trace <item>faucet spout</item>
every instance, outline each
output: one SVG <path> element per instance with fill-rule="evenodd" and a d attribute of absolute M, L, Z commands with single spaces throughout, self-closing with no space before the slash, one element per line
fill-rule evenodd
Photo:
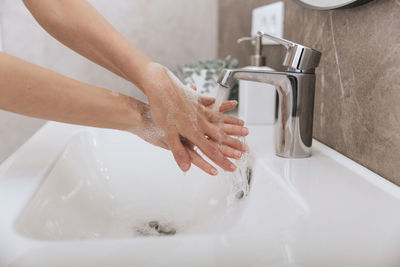
<path fill-rule="evenodd" d="M 282 72 L 248 69 L 224 69 L 219 77 L 218 83 L 227 88 L 232 88 L 236 80 L 245 80 L 266 83 L 273 85 L 278 93 L 278 106 L 276 110 L 275 120 L 275 141 L 276 155 L 288 158 L 302 158 L 311 156 L 313 117 L 315 86 L 315 76 L 313 73 L 291 72 Z"/>
<path fill-rule="evenodd" d="M 286 72 L 281 72 L 262 70 L 247 69 L 241 68 L 243 69 L 224 69 L 221 73 L 217 81 L 219 85 L 229 88 L 233 87 L 236 80 L 244 80 L 258 82 L 267 83 L 276 86 L 282 86 L 286 88 L 287 86 Z"/>

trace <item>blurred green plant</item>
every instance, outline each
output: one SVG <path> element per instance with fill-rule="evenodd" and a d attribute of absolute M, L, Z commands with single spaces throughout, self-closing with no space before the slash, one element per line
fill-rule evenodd
<path fill-rule="evenodd" d="M 210 93 L 210 88 L 213 88 L 217 86 L 217 80 L 219 76 L 223 69 L 228 68 L 237 68 L 239 64 L 239 60 L 229 55 L 223 59 L 217 58 L 212 60 L 200 61 L 190 63 L 182 65 L 177 65 L 174 74 L 181 80 L 183 84 L 188 85 L 196 84 L 195 83 L 193 76 L 196 75 L 201 76 L 203 71 L 205 71 L 205 76 L 204 83 L 202 86 L 204 91 L 200 91 L 200 93 Z M 234 100 L 238 100 L 238 86 L 236 82 L 233 88 L 231 89 L 229 99 Z"/>

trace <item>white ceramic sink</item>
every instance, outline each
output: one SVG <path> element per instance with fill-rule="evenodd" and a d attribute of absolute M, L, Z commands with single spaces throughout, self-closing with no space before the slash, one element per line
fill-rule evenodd
<path fill-rule="evenodd" d="M 129 134 L 116 131 L 81 127 L 50 122 L 4 163 L 0 167 L 0 266 L 241 266 L 393 266 L 400 267 L 400 191 L 398 187 L 316 141 L 313 146 L 313 157 L 306 159 L 285 159 L 274 156 L 272 127 L 262 126 L 250 127 L 249 144 L 251 151 L 252 182 L 249 195 L 241 200 L 232 199 L 232 183 L 228 176 L 211 177 L 194 168 L 185 176 L 177 168 L 169 152 L 156 148 Z M 155 221 L 166 229 L 174 229 L 173 234 L 157 231 L 148 224 Z"/>
<path fill-rule="evenodd" d="M 40 187 L 16 221 L 16 229 L 25 236 L 41 240 L 62 240 L 104 238 L 128 238 L 137 236 L 200 233 L 219 230 L 218 227 L 225 218 L 228 210 L 228 199 L 231 189 L 231 183 L 227 177 L 216 178 L 208 175 L 195 168 L 186 176 L 180 171 L 169 152 L 147 144 L 137 137 L 125 132 L 102 130 L 104 131 L 84 131 L 73 136 L 64 151 L 51 168 Z"/>

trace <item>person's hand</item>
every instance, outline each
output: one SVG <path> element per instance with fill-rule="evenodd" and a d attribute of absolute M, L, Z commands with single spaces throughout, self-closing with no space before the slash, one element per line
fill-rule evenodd
<path fill-rule="evenodd" d="M 163 130 L 154 124 L 155 123 L 151 120 L 150 111 L 150 106 L 143 103 L 138 104 L 138 100 L 134 102 L 138 110 L 141 110 L 142 123 L 129 131 L 133 133 L 148 142 L 156 146 L 169 150 L 165 134 Z M 204 171 L 212 175 L 217 175 L 216 169 L 201 156 L 198 153 L 195 146 L 188 140 L 181 137 L 181 141 L 189 155 L 192 163 Z M 224 145 L 213 142 L 222 151 L 224 155 L 230 158 L 238 159 L 242 156 L 242 152 L 236 150 Z M 232 100 L 230 101 L 224 101 L 221 105 L 219 111 L 222 112 L 228 111 L 234 109 L 237 105 L 237 101 Z M 215 103 L 215 99 L 209 98 L 202 98 L 203 103 L 210 107 Z M 224 127 L 232 127 L 227 125 Z M 196 90 L 194 86 L 191 87 Z"/>
<path fill-rule="evenodd" d="M 195 151 L 194 147 L 196 147 L 210 159 L 222 168 L 229 171 L 234 171 L 237 167 L 226 157 L 239 158 L 246 149 L 245 145 L 231 135 L 244 136 L 248 134 L 247 128 L 243 127 L 244 122 L 234 117 L 212 110 L 212 105 L 215 100 L 210 98 L 201 97 L 196 93 L 191 90 L 186 89 L 165 67 L 155 63 L 151 63 L 147 68 L 148 78 L 143 85 L 143 89 L 148 97 L 149 101 L 150 116 L 153 127 L 157 128 L 161 134 L 152 143 L 171 150 L 178 165 L 184 171 L 189 170 L 191 163 L 195 164 L 208 173 L 215 175 L 217 170 L 208 163 Z M 230 109 L 237 104 L 234 102 L 225 102 L 221 109 Z"/>

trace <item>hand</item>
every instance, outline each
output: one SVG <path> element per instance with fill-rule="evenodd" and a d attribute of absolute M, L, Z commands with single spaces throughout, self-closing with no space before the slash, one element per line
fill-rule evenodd
<path fill-rule="evenodd" d="M 238 158 L 246 149 L 245 145 L 230 135 L 243 136 L 248 134 L 247 128 L 243 127 L 244 122 L 234 117 L 212 110 L 213 99 L 199 96 L 194 92 L 185 88 L 165 67 L 155 63 L 151 63 L 147 68 L 147 77 L 151 77 L 143 84 L 143 90 L 148 95 L 151 121 L 161 134 L 156 141 L 151 142 L 171 150 L 178 165 L 184 171 L 189 170 L 191 163 L 195 164 L 208 173 L 215 175 L 217 170 L 204 160 L 194 149 L 196 145 L 208 158 L 224 169 L 230 171 L 234 171 L 237 167 L 226 158 L 229 157 Z M 230 109 L 237 104 L 234 102 L 225 102 L 221 109 Z"/>
<path fill-rule="evenodd" d="M 151 144 L 161 147 L 165 149 L 169 149 L 165 135 L 163 130 L 155 125 L 152 121 L 150 115 L 150 106 L 141 102 L 138 106 L 138 101 L 135 101 L 136 109 L 141 110 L 142 118 L 142 123 L 130 131 L 132 132 Z M 211 175 L 216 175 L 217 173 L 215 168 L 200 156 L 195 147 L 190 141 L 184 138 L 180 138 L 182 143 L 189 154 L 192 163 Z M 238 159 L 242 156 L 241 152 L 224 145 L 213 142 L 220 150 L 224 155 L 230 158 Z M 237 105 L 237 101 L 232 100 L 230 101 L 225 101 L 222 103 L 219 111 L 222 112 L 228 111 L 234 109 Z M 202 97 L 202 101 L 208 106 L 213 106 L 215 99 Z M 228 128 L 233 126 L 226 125 Z M 234 133 L 234 129 L 230 131 Z M 191 87 L 195 90 L 197 88 Z M 243 126 L 239 128 L 244 129 Z M 236 133 L 237 136 L 241 134 Z"/>

